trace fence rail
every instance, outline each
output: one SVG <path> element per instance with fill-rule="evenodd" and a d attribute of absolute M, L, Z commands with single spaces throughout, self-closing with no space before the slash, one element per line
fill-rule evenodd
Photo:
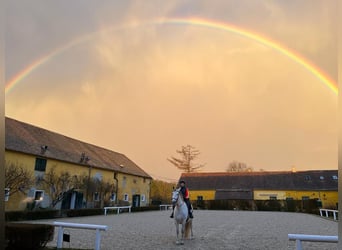
<path fill-rule="evenodd" d="M 324 213 L 326 218 L 327 217 L 328 219 L 329 215 L 329 212 L 333 214 L 334 221 L 335 220 L 339 219 L 338 218 L 338 210 L 326 209 L 320 209 L 320 215 L 322 218 Z"/>
<path fill-rule="evenodd" d="M 161 204 L 160 206 L 159 204 L 160 210 L 165 210 L 172 209 L 172 204 Z"/>
<path fill-rule="evenodd" d="M 338 236 L 330 236 L 314 235 L 296 234 L 288 234 L 288 239 L 292 241 L 296 241 L 296 250 L 302 250 L 302 241 L 318 242 L 322 242 L 337 243 L 338 241 Z"/>
<path fill-rule="evenodd" d="M 128 209 L 129 213 L 131 213 L 131 206 L 115 206 L 111 207 L 104 207 L 104 215 L 107 215 L 107 210 L 117 210 L 117 214 L 119 214 L 121 210 L 126 209 Z"/>
<path fill-rule="evenodd" d="M 61 249 L 62 248 L 63 240 L 64 228 L 68 228 L 87 229 L 96 230 L 95 246 L 94 249 L 96 250 L 100 250 L 100 243 L 101 235 L 100 231 L 105 231 L 109 228 L 108 227 L 107 225 L 86 224 L 75 223 L 61 222 L 56 222 L 56 221 L 52 224 L 56 227 L 58 227 L 57 245 L 57 249 Z"/>

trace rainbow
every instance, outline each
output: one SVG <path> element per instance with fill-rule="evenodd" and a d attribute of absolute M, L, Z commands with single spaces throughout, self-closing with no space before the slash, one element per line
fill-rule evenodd
<path fill-rule="evenodd" d="M 337 83 L 333 80 L 325 73 L 312 63 L 299 54 L 272 40 L 266 37 L 248 30 L 230 24 L 196 18 L 161 18 L 143 23 L 135 23 L 114 28 L 107 29 L 103 29 L 99 31 L 93 32 L 72 41 L 63 46 L 58 48 L 34 61 L 27 67 L 21 71 L 8 81 L 5 87 L 5 94 L 9 93 L 10 90 L 23 79 L 40 66 L 47 62 L 57 55 L 70 48 L 88 40 L 89 40 L 101 32 L 121 29 L 124 28 L 129 28 L 143 26 L 147 24 L 158 25 L 168 24 L 179 25 L 191 25 L 220 30 L 229 32 L 253 40 L 270 48 L 282 54 L 305 68 L 305 69 L 316 77 L 337 95 L 338 91 Z"/>

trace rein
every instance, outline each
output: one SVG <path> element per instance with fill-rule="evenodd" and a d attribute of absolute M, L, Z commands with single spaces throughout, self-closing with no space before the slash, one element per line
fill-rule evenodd
<path fill-rule="evenodd" d="M 183 198 L 181 202 L 180 205 L 178 201 L 180 196 L 181 196 L 180 191 L 178 191 L 178 196 L 176 202 L 176 206 L 180 207 L 181 206 L 185 203 L 184 199 Z"/>

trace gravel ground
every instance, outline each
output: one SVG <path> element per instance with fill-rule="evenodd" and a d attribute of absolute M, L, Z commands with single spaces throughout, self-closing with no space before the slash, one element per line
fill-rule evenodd
<path fill-rule="evenodd" d="M 273 212 L 229 211 L 195 210 L 193 224 L 194 240 L 185 240 L 184 245 L 176 245 L 176 230 L 173 219 L 169 219 L 170 211 L 158 211 L 115 214 L 104 216 L 96 216 L 58 219 L 54 221 L 109 225 L 109 230 L 101 233 L 101 250 L 122 249 L 213 249 L 243 250 L 254 249 L 258 250 L 275 249 L 295 249 L 295 242 L 288 240 L 288 233 L 331 235 L 338 235 L 338 223 L 315 215 L 297 213 Z M 62 247 L 93 249 L 95 240 L 95 230 L 65 229 L 65 233 L 70 233 L 71 243 L 64 242 Z M 303 242 L 303 250 L 324 250 L 337 249 L 337 243 Z M 56 229 L 54 241 L 48 243 L 48 246 L 56 246 L 57 238 Z M 41 220 L 36 223 L 52 223 L 54 220 Z"/>

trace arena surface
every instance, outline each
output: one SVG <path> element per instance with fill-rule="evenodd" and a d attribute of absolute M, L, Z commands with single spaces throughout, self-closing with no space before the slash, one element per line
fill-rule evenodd
<path fill-rule="evenodd" d="M 132 213 L 112 214 L 105 216 L 95 216 L 71 218 L 65 218 L 54 220 L 44 220 L 34 221 L 38 223 L 50 223 L 57 221 L 92 224 L 101 224 L 109 226 L 109 230 L 101 233 L 101 250 L 122 249 L 207 249 L 247 250 L 252 249 L 262 250 L 269 249 L 295 249 L 295 242 L 288 240 L 288 233 L 328 235 L 338 235 L 338 222 L 308 214 L 280 212 L 225 211 L 199 210 L 194 211 L 193 229 L 194 239 L 190 240 L 185 240 L 184 245 L 176 245 L 176 231 L 173 219 L 169 218 L 170 211 L 163 211 L 139 212 Z M 71 243 L 64 242 L 62 247 L 71 248 L 94 249 L 95 235 L 95 230 L 65 229 L 66 233 L 70 234 Z M 303 242 L 303 250 L 324 250 L 337 249 L 337 243 Z M 56 229 L 54 241 L 48 243 L 48 246 L 56 247 L 57 237 Z"/>

